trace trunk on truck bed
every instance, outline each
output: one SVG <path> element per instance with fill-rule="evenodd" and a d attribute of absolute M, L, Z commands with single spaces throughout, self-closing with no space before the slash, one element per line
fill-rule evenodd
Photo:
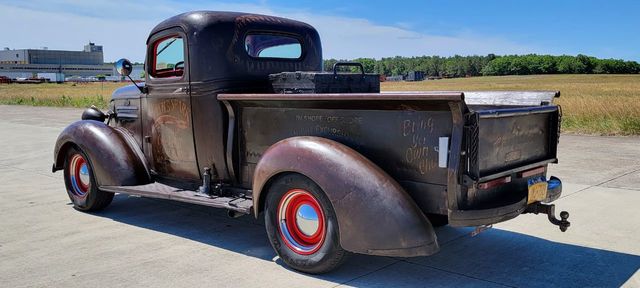
<path fill-rule="evenodd" d="M 543 165 L 556 160 L 556 151 L 559 132 L 559 110 L 557 106 L 515 107 L 497 109 L 494 107 L 484 110 L 482 106 L 476 107 L 470 106 L 473 112 L 467 116 L 467 123 L 465 127 L 466 151 L 468 155 L 467 172 L 473 179 L 481 181 L 497 177 L 515 168 L 533 165 Z"/>
<path fill-rule="evenodd" d="M 517 204 L 526 200 L 528 191 L 528 179 L 545 173 L 547 163 L 557 163 L 557 145 L 560 131 L 561 111 L 558 106 L 551 105 L 553 98 L 560 96 L 556 91 L 522 92 L 498 91 L 500 92 L 465 92 L 465 101 L 470 111 L 466 116 L 464 130 L 464 145 L 463 182 L 468 185 L 466 193 L 462 193 L 458 203 L 462 209 L 476 210 L 489 209 Z M 501 178 L 506 182 L 496 187 L 490 184 Z M 538 169 L 536 174 L 522 173 L 533 169 Z M 477 185 L 482 182 L 486 185 Z"/>

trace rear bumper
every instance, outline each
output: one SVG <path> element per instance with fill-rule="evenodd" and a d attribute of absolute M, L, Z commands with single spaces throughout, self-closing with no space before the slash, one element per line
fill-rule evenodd
<path fill-rule="evenodd" d="M 452 226 L 477 226 L 494 224 L 512 219 L 525 212 L 529 206 L 527 196 L 526 196 L 515 203 L 499 207 L 489 209 L 467 210 L 459 210 L 449 215 L 449 224 Z M 553 202 L 561 196 L 562 190 L 562 181 L 556 177 L 551 176 L 548 182 L 547 198 L 541 202 L 548 203 Z M 531 206 L 538 202 L 530 204 Z"/>

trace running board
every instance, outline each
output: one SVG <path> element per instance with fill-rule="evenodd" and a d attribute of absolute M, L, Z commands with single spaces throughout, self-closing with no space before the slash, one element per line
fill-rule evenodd
<path fill-rule="evenodd" d="M 194 191 L 181 189 L 158 183 L 135 186 L 101 186 L 99 189 L 104 191 L 118 193 L 154 198 L 164 199 L 201 205 L 218 208 L 222 208 L 246 214 L 251 214 L 253 202 L 252 199 L 241 197 L 228 197 L 204 196 Z"/>

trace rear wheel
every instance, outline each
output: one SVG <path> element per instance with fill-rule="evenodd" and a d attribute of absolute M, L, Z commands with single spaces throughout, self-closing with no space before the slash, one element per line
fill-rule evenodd
<path fill-rule="evenodd" d="M 340 247 L 337 220 L 331 204 L 320 187 L 307 177 L 299 174 L 287 174 L 278 178 L 270 185 L 266 195 L 265 210 L 265 222 L 268 236 L 273 247 L 283 262 L 294 269 L 304 272 L 316 274 L 328 272 L 341 264 L 347 256 L 347 252 Z"/>
<path fill-rule="evenodd" d="M 109 205 L 113 199 L 114 193 L 106 192 L 99 190 L 96 183 L 93 168 L 86 155 L 80 150 L 74 147 L 69 149 L 67 155 L 64 166 L 64 176 L 66 189 L 69 197 L 73 204 L 75 209 L 83 211 L 95 211 L 103 209 Z"/>

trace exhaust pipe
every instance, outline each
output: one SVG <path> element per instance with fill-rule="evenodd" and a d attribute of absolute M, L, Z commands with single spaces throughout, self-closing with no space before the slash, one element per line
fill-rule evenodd
<path fill-rule="evenodd" d="M 246 215 L 237 211 L 229 210 L 227 210 L 227 213 L 228 217 L 233 218 L 238 218 L 244 215 Z"/>

